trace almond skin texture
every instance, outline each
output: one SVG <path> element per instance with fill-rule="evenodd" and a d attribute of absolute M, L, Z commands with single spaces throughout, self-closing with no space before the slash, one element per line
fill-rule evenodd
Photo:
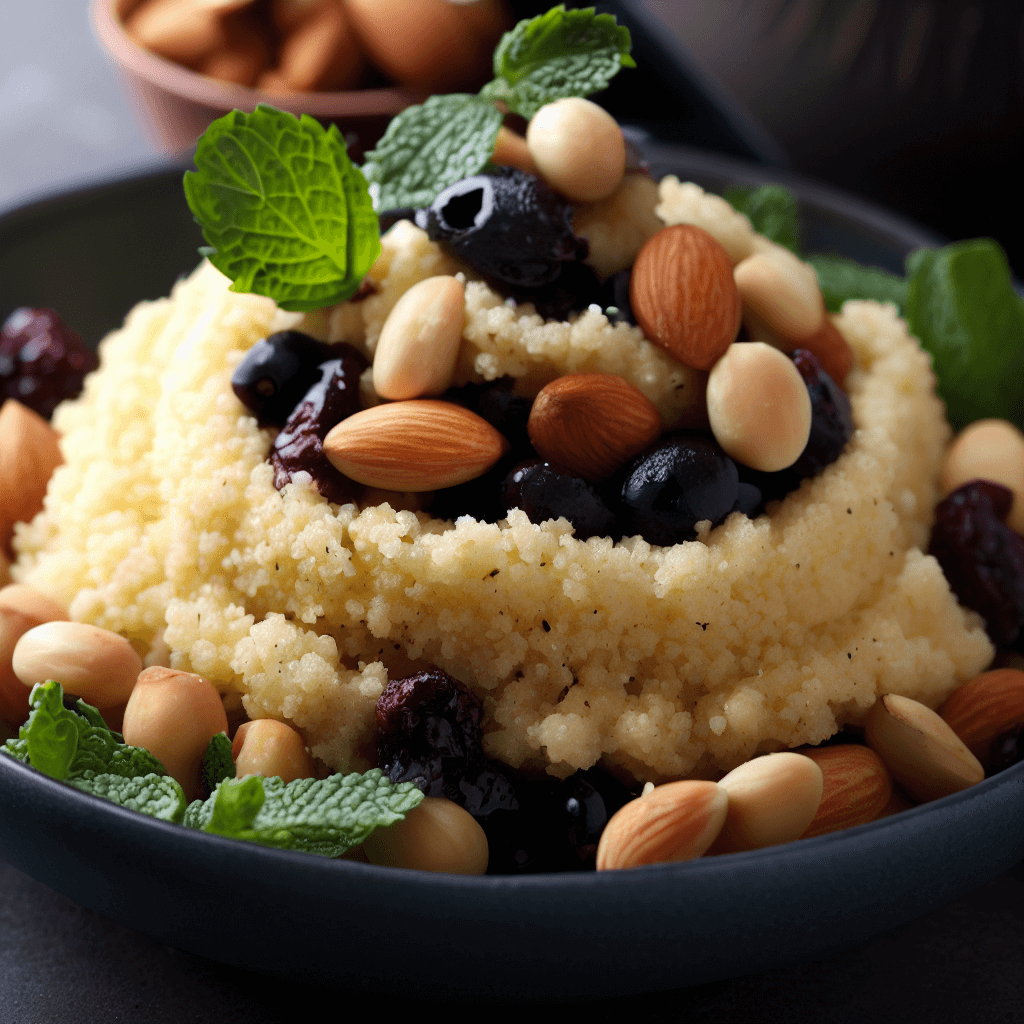
<path fill-rule="evenodd" d="M 54 469 L 63 462 L 56 433 L 45 420 L 32 410 L 12 399 L 7 399 L 0 408 L 0 493 L 3 497 L 0 507 L 0 547 L 9 546 L 15 522 L 28 522 L 41 510 L 49 479 Z"/>
<path fill-rule="evenodd" d="M 13 584 L 0 589 L 0 718 L 14 725 L 21 725 L 26 719 L 30 710 L 29 699 L 30 689 L 15 675 L 12 664 L 13 652 L 20 637 L 30 629 L 47 622 L 58 620 L 67 620 L 68 614 L 64 607 L 25 585 Z"/>
<path fill-rule="evenodd" d="M 545 386 L 537 396 L 532 407 L 527 428 L 532 443 L 541 457 L 575 471 L 588 480 L 597 481 L 604 479 L 656 440 L 661 432 L 661 418 L 655 405 L 636 388 L 622 378 L 611 374 L 590 373 L 563 376 Z"/>
<path fill-rule="evenodd" d="M 728 805 L 728 792 L 714 782 L 687 780 L 658 786 L 646 795 L 631 801 L 614 814 L 602 833 L 597 852 L 597 871 L 695 859 L 705 853 L 717 837 L 725 821 Z"/>
<path fill-rule="evenodd" d="M 917 701 L 895 694 L 888 694 L 879 698 L 869 713 L 865 725 L 865 740 L 886 764 L 894 780 L 916 801 L 925 802 L 962 790 L 983 780 L 984 772 L 982 765 L 952 729 L 938 714 Z"/>
<path fill-rule="evenodd" d="M 630 303 L 638 323 L 647 339 L 663 348 L 681 363 L 699 370 L 709 370 L 736 338 L 741 321 L 741 302 L 729 258 L 722 246 L 707 232 L 691 224 L 665 227 L 646 242 L 636 258 L 630 280 Z"/>
<path fill-rule="evenodd" d="M 997 738 L 1024 726 L 1024 671 L 1004 667 L 984 673 L 960 687 L 950 696 L 940 710 L 940 716 L 966 745 L 973 755 L 985 766 L 990 760 L 992 743 Z"/>
<path fill-rule="evenodd" d="M 820 328 L 812 335 L 800 341 L 798 347 L 808 350 L 817 357 L 826 373 L 841 387 L 854 364 L 854 357 L 852 348 L 827 315 Z"/>
<path fill-rule="evenodd" d="M 814 748 L 799 748 L 796 752 L 808 757 L 817 763 L 822 772 L 823 790 L 817 812 L 801 838 L 807 838 L 852 827 L 876 819 L 888 805 L 892 792 L 892 779 L 886 766 L 876 753 L 867 747 L 856 744 L 841 744 L 830 747 Z"/>
<path fill-rule="evenodd" d="M 345 419 L 328 433 L 322 448 L 330 462 L 346 476 L 368 486 L 400 491 L 426 491 L 457 485 L 482 475 L 510 448 L 507 440 L 485 420 L 464 408 L 443 401 L 424 399 L 382 405 L 363 410 Z"/>

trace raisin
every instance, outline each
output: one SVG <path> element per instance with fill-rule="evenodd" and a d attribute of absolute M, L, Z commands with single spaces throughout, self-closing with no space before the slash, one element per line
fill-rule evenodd
<path fill-rule="evenodd" d="M 606 312 L 610 323 L 614 324 L 623 323 L 636 326 L 637 322 L 632 310 L 629 294 L 629 288 L 631 273 L 631 268 L 621 271 L 609 277 L 603 284 L 601 297 L 599 303 Z M 613 308 L 614 312 L 608 313 L 609 309 Z"/>
<path fill-rule="evenodd" d="M 57 404 L 64 400 L 74 398 L 81 392 L 85 375 L 98 367 L 97 355 L 85 346 L 80 337 L 66 325 L 52 309 L 20 307 L 13 311 L 0 329 L 0 405 L 7 398 L 14 399 L 49 420 Z"/>
<path fill-rule="evenodd" d="M 1024 727 L 1007 732 L 996 738 L 991 745 L 987 775 L 991 776 L 1024 760 Z"/>
<path fill-rule="evenodd" d="M 1012 502 L 1012 491 L 989 481 L 974 480 L 955 490 L 936 507 L 929 551 L 938 561 L 952 590 L 962 604 L 979 613 L 985 620 L 986 632 L 995 645 L 1024 649 L 1024 540 L 1003 523 Z"/>
<path fill-rule="evenodd" d="M 610 536 L 615 532 L 616 519 L 594 486 L 583 478 L 565 469 L 539 459 L 518 464 L 507 476 L 502 485 L 502 503 L 506 510 L 517 507 L 524 512 L 532 523 L 538 524 L 547 520 L 564 517 L 572 524 L 578 540 L 596 536 Z"/>
<path fill-rule="evenodd" d="M 319 380 L 308 389 L 273 442 L 269 460 L 275 471 L 274 484 L 280 490 L 300 471 L 308 471 L 321 495 L 331 502 L 342 504 L 352 500 L 353 484 L 331 464 L 323 453 L 322 443 L 328 432 L 339 422 L 360 409 L 359 378 L 367 365 L 364 357 L 350 345 L 336 346 L 344 351 L 341 356 L 322 363 L 317 369 Z"/>
<path fill-rule="evenodd" d="M 809 439 L 803 453 L 789 469 L 799 478 L 813 477 L 838 458 L 853 432 L 852 414 L 848 397 L 826 372 L 815 355 L 807 350 L 797 349 L 790 355 L 807 387 L 811 401 L 812 413 Z"/>

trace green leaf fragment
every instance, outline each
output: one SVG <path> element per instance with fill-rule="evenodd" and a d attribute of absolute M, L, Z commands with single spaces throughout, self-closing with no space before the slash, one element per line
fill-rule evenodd
<path fill-rule="evenodd" d="M 335 858 L 362 842 L 377 827 L 389 825 L 402 818 L 422 800 L 422 793 L 410 783 L 393 784 L 377 768 L 364 774 L 335 775 L 323 780 L 301 779 L 286 784 L 279 778 L 264 779 L 258 776 L 224 781 L 206 802 L 192 802 L 185 814 L 184 825 L 221 835 L 283 849 L 294 849 Z"/>
<path fill-rule="evenodd" d="M 184 174 L 185 196 L 209 246 L 202 253 L 233 281 L 232 290 L 270 296 L 285 310 L 306 311 L 338 303 L 353 295 L 380 251 L 378 222 L 361 172 L 349 160 L 343 138 L 335 125 L 326 129 L 306 114 L 301 118 L 262 104 L 250 114 L 235 110 L 213 122 L 199 141 L 195 157 L 196 171 Z"/>
<path fill-rule="evenodd" d="M 180 824 L 184 815 L 186 803 L 181 786 L 170 776 L 150 774 L 129 779 L 121 775 L 89 772 L 80 777 L 67 780 L 70 784 L 83 791 L 101 797 L 121 806 L 173 823 Z"/>
<path fill-rule="evenodd" d="M 567 11 L 562 3 L 536 18 L 521 21 L 501 39 L 494 55 L 494 81 L 481 92 L 486 98 L 503 100 L 511 110 L 529 119 L 543 106 L 562 98 L 589 95 L 606 87 L 621 67 L 634 67 L 635 63 L 630 56 L 631 42 L 629 30 L 617 24 L 614 15 L 597 15 L 594 8 Z"/>
<path fill-rule="evenodd" d="M 4 744 L 0 745 L 0 751 L 23 763 L 28 763 L 28 745 L 26 740 L 20 737 L 16 737 L 7 740 Z"/>
<path fill-rule="evenodd" d="M 956 430 L 976 420 L 989 417 L 1004 418 L 1024 429 L 1024 303 L 1014 290 L 1005 254 L 994 240 L 980 239 L 950 245 L 938 250 L 920 249 L 907 259 L 908 282 L 904 313 L 911 331 L 931 355 L 938 380 L 938 393 L 946 404 L 948 418 Z"/>
<path fill-rule="evenodd" d="M 772 183 L 754 188 L 731 189 L 725 193 L 725 197 L 735 209 L 747 216 L 755 230 L 766 237 L 798 254 L 800 250 L 799 229 L 799 213 L 795 196 L 786 188 Z"/>
<path fill-rule="evenodd" d="M 430 97 L 424 104 L 408 108 L 392 120 L 376 149 L 368 153 L 363 169 L 376 209 L 429 206 L 440 192 L 449 185 L 480 172 L 489 161 L 502 123 L 502 115 L 491 102 L 465 93 Z"/>
<path fill-rule="evenodd" d="M 877 268 L 863 266 L 852 260 L 840 256 L 812 255 L 806 259 L 814 267 L 828 310 L 837 313 L 847 299 L 870 299 L 881 302 L 892 302 L 901 311 L 906 301 L 907 285 L 903 278 Z"/>
<path fill-rule="evenodd" d="M 38 770 L 58 780 L 63 780 L 68 777 L 79 747 L 78 716 L 64 707 L 62 701 L 63 691 L 59 683 L 50 681 L 34 686 L 29 701 L 32 709 L 28 719 L 18 735 L 26 742 L 29 763 Z"/>
<path fill-rule="evenodd" d="M 222 732 L 211 738 L 204 755 L 201 767 L 201 780 L 207 791 L 212 792 L 222 780 L 229 778 L 233 779 L 236 775 L 235 765 L 232 755 L 232 743 L 226 734 Z"/>

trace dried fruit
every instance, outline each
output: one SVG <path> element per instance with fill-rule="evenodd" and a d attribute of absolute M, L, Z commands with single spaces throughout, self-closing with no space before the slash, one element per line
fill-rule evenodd
<path fill-rule="evenodd" d="M 840 456 L 853 431 L 852 413 L 848 397 L 824 369 L 819 359 L 807 349 L 797 349 L 790 355 L 808 390 L 811 402 L 811 425 L 809 438 L 803 452 L 789 470 L 799 478 L 814 477 Z"/>
<path fill-rule="evenodd" d="M 564 517 L 573 525 L 576 537 L 583 540 L 593 536 L 610 536 L 617 530 L 615 517 L 593 486 L 589 482 L 565 469 L 542 460 L 532 460 L 518 464 L 506 477 L 501 488 L 501 504 L 505 511 L 518 507 L 535 524 Z"/>

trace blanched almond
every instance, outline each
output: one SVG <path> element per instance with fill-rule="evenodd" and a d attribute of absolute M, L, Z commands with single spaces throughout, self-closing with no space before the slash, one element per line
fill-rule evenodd
<path fill-rule="evenodd" d="M 892 792 L 892 779 L 884 763 L 874 751 L 858 744 L 838 744 L 830 747 L 813 748 L 809 747 L 799 748 L 796 752 L 812 759 L 821 768 L 823 779 L 823 791 L 817 812 L 801 838 L 806 838 L 844 829 L 871 821 L 878 817 L 889 802 Z"/>
<path fill-rule="evenodd" d="M 10 542 L 15 522 L 28 522 L 41 510 L 49 479 L 54 469 L 63 462 L 56 433 L 45 420 L 32 410 L 13 399 L 7 399 L 0 408 L 0 528 L 0 547 L 6 547 Z"/>
<path fill-rule="evenodd" d="M 311 11 L 286 35 L 279 50 L 277 71 L 284 83 L 294 90 L 343 90 L 355 86 L 366 64 L 342 2 L 335 0 Z"/>
<path fill-rule="evenodd" d="M 716 783 L 688 779 L 655 787 L 651 792 L 626 804 L 610 819 L 600 838 L 597 854 L 597 870 L 621 869 L 651 864 L 695 859 L 707 851 L 720 832 L 726 817 L 728 805 L 728 792 Z"/>
<path fill-rule="evenodd" d="M 545 386 L 534 400 L 527 428 L 532 443 L 540 456 L 575 471 L 588 480 L 597 481 L 605 478 L 656 440 L 661 430 L 661 417 L 653 403 L 634 386 L 622 378 L 611 374 L 587 373 L 562 376 Z"/>
<path fill-rule="evenodd" d="M 169 60 L 188 65 L 196 64 L 226 42 L 227 34 L 223 21 L 222 12 L 208 5 L 198 5 L 192 0 L 148 0 L 133 11 L 125 23 L 126 32 L 140 45 Z"/>
<path fill-rule="evenodd" d="M 865 739 L 883 760 L 894 778 L 913 799 L 924 802 L 957 792 L 983 780 L 984 770 L 980 762 L 953 730 L 938 714 L 919 702 L 901 695 L 887 694 L 877 700 L 868 715 L 865 725 Z"/>
<path fill-rule="evenodd" d="M 1001 668 L 984 673 L 955 690 L 940 709 L 940 716 L 966 745 L 973 755 L 985 766 L 989 760 L 993 741 L 1001 736 L 1024 726 L 1024 671 L 1010 668 Z"/>
<path fill-rule="evenodd" d="M 0 589 L 0 718 L 19 726 L 25 720 L 30 710 L 28 701 L 30 690 L 15 674 L 12 664 L 13 653 L 19 639 L 31 628 L 55 620 L 65 620 L 69 617 L 65 608 L 26 585 L 13 584 Z"/>
<path fill-rule="evenodd" d="M 344 475 L 368 486 L 400 491 L 423 491 L 452 486 L 473 479 L 487 471 L 510 448 L 507 440 L 485 420 L 460 406 L 436 400 L 423 399 L 387 404 L 363 410 L 345 419 L 328 433 L 323 444 L 323 450 L 330 462 Z"/>
<path fill-rule="evenodd" d="M 825 306 L 814 269 L 782 246 L 774 246 L 769 250 L 751 255 L 736 265 L 733 272 L 737 288 L 742 299 L 745 316 L 751 313 L 765 323 L 769 329 L 783 339 L 797 341 L 810 337 L 820 328 L 825 316 Z"/>

